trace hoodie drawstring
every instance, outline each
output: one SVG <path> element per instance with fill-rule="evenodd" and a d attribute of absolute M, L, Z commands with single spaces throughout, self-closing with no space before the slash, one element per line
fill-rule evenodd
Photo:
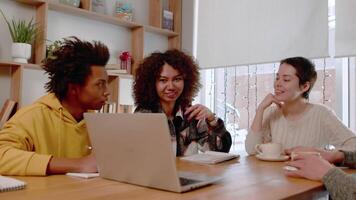
<path fill-rule="evenodd" d="M 58 157 L 61 157 L 61 134 L 62 136 L 61 126 L 63 122 L 62 123 L 63 119 L 63 108 L 59 108 L 60 120 L 61 121 L 57 124 L 59 125 L 58 130 L 58 142 L 57 146 L 58 145 L 57 147 Z"/>

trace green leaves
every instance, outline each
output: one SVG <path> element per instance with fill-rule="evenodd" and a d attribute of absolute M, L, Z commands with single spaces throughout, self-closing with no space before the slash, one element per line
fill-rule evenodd
<path fill-rule="evenodd" d="M 36 37 L 38 33 L 39 29 L 37 24 L 33 22 L 33 17 L 28 23 L 24 20 L 20 20 L 16 21 L 11 19 L 11 23 L 8 21 L 4 14 L 2 10 L 0 9 L 1 14 L 5 20 L 8 26 L 10 33 L 11 36 L 14 43 L 25 43 L 32 44 Z"/>
<path fill-rule="evenodd" d="M 49 59 L 55 60 L 57 58 L 54 54 L 54 52 L 60 48 L 63 43 L 63 41 L 61 40 L 55 40 L 55 41 L 51 43 L 52 44 L 46 46 L 46 58 Z"/>

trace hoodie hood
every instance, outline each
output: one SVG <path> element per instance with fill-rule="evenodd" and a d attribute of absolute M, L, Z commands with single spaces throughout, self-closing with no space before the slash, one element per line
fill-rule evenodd
<path fill-rule="evenodd" d="M 36 103 L 37 104 L 43 105 L 57 116 L 59 120 L 57 123 L 54 123 L 54 127 L 57 132 L 57 154 L 59 157 L 63 156 L 63 150 L 61 147 L 65 144 L 62 144 L 64 140 L 66 133 L 66 127 L 73 127 L 75 130 L 86 129 L 85 123 L 84 120 L 77 122 L 74 117 L 70 114 L 68 110 L 63 107 L 59 100 L 55 95 L 54 93 L 50 93 L 40 98 Z"/>
<path fill-rule="evenodd" d="M 54 94 L 49 93 L 39 99 L 33 104 L 22 108 L 14 115 L 0 132 L 1 139 L 0 152 L 1 158 L 0 173 L 10 175 L 46 175 L 47 166 L 50 161 L 51 157 L 66 158 L 80 158 L 88 155 L 92 152 L 88 148 L 90 146 L 90 139 L 83 119 L 78 123 L 73 117 L 61 104 Z"/>
<path fill-rule="evenodd" d="M 65 122 L 75 124 L 78 126 L 82 126 L 84 124 L 84 120 L 82 120 L 79 122 L 76 121 L 74 117 L 70 114 L 68 110 L 64 108 L 59 100 L 55 95 L 54 93 L 49 93 L 49 94 L 44 96 L 39 99 L 38 99 L 36 103 L 44 105 L 54 112 L 59 118 Z"/>

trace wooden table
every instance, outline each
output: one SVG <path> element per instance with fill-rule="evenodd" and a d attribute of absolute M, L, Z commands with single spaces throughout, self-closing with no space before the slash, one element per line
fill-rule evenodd
<path fill-rule="evenodd" d="M 177 165 L 180 170 L 187 170 L 214 175 L 221 175 L 224 177 L 222 181 L 215 184 L 186 193 L 180 194 L 158 190 L 107 180 L 101 178 L 85 179 L 71 177 L 63 175 L 58 175 L 43 177 L 14 177 L 27 182 L 27 188 L 23 190 L 0 193 L 0 199 L 5 200 L 9 199 L 14 200 L 19 200 L 23 199 L 30 200 L 38 200 L 45 199 L 52 200 L 59 199 L 63 200 L 78 199 L 88 199 L 92 200 L 97 199 L 103 200 L 110 199 L 163 199 L 167 200 L 186 199 L 217 199 L 221 200 L 242 199 L 311 199 L 317 195 L 325 194 L 324 188 L 320 182 L 311 181 L 303 179 L 285 177 L 282 169 L 284 162 L 266 162 L 257 160 L 255 157 L 242 157 L 239 161 L 235 159 L 218 165 L 198 165 L 177 160 Z M 356 170 L 351 170 L 354 174 Z"/>

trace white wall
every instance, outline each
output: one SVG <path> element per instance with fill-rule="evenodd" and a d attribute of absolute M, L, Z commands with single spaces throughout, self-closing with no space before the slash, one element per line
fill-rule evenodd
<path fill-rule="evenodd" d="M 42 96 L 47 93 L 46 92 L 44 86 L 47 81 L 48 83 L 48 79 L 43 70 L 35 69 L 24 69 L 23 78 L 23 82 L 21 86 L 22 88 L 21 92 L 22 96 L 22 105 L 20 106 L 28 105 L 35 101 L 38 97 Z"/>
<path fill-rule="evenodd" d="M 167 50 L 168 48 L 168 38 L 165 36 L 155 34 L 147 32 L 145 32 L 144 35 L 144 57 L 148 56 L 153 52 L 158 51 L 163 52 Z"/>
<path fill-rule="evenodd" d="M 198 0 L 182 0 L 182 8 L 183 12 L 182 17 L 182 49 L 187 52 L 188 52 L 195 57 L 196 57 L 196 36 L 197 30 L 196 32 L 197 20 L 197 6 Z"/>

